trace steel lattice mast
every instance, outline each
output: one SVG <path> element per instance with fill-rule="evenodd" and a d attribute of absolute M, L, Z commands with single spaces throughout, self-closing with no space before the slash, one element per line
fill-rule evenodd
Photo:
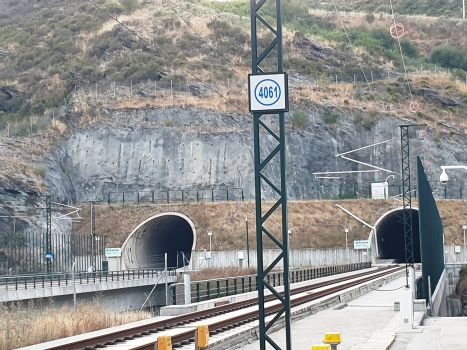
<path fill-rule="evenodd" d="M 258 272 L 259 321 L 260 343 L 260 349 L 265 350 L 267 342 L 275 349 L 281 349 L 267 334 L 281 317 L 285 317 L 286 345 L 285 349 L 291 350 L 291 322 L 289 272 L 289 243 L 287 209 L 286 170 L 285 129 L 284 111 L 276 113 L 272 111 L 267 113 L 261 112 L 253 112 L 254 126 L 254 149 L 255 183 L 256 224 L 257 246 Z M 281 0 L 250 0 L 251 16 L 252 64 L 252 76 L 265 73 L 260 65 L 267 58 L 277 55 L 276 73 L 283 73 Z M 267 275 L 283 262 L 284 276 L 284 291 L 283 296 L 272 286 L 266 281 Z M 281 303 L 281 307 L 269 322 L 266 322 L 264 293 L 266 287 Z M 265 266 L 263 259 L 263 235 L 275 243 L 280 252 L 279 256 L 269 266 Z M 276 238 L 264 225 L 275 211 L 280 212 L 282 228 L 281 239 Z M 258 24 L 264 25 L 273 35 L 271 43 L 262 51 L 258 52 Z M 278 155 L 280 166 L 280 183 L 277 187 L 266 173 L 266 167 Z M 269 210 L 263 215 L 262 186 L 268 186 L 279 199 L 275 202 Z M 276 24 L 275 28 L 264 19 L 259 13 L 260 9 L 268 2 L 274 4 L 276 8 Z M 261 117 L 266 114 L 271 117 L 277 116 L 279 128 L 278 134 L 265 124 Z M 277 146 L 271 151 L 261 148 L 261 135 L 265 137 L 271 136 L 277 142 Z M 287 88 L 282 92 L 287 95 Z M 260 157 L 267 153 L 263 160 Z M 260 132 L 261 127 L 265 132 Z"/>

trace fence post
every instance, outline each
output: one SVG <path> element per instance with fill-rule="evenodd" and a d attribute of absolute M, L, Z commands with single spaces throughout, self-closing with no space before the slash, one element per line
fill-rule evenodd
<path fill-rule="evenodd" d="M 152 191 L 152 203 L 154 204 L 155 203 L 154 196 L 154 191 Z"/>
<path fill-rule="evenodd" d="M 444 189 L 445 199 L 447 199 L 447 187 L 446 185 Z"/>
<path fill-rule="evenodd" d="M 212 202 L 214 202 L 214 193 L 212 189 Z"/>
<path fill-rule="evenodd" d="M 197 191 L 197 202 L 199 202 L 199 191 Z"/>
<path fill-rule="evenodd" d="M 243 188 L 241 192 L 242 194 L 242 202 L 244 202 L 244 193 Z"/>
<path fill-rule="evenodd" d="M 226 192 L 227 202 L 229 201 L 229 192 L 227 188 Z"/>
<path fill-rule="evenodd" d="M 137 193 L 137 203 L 139 206 L 140 202 L 140 199 L 139 190 Z"/>
<path fill-rule="evenodd" d="M 182 203 L 184 203 L 184 193 L 182 189 L 181 191 L 182 199 Z"/>
<path fill-rule="evenodd" d="M 123 195 L 122 199 L 123 197 L 123 205 L 125 203 L 125 199 L 124 192 L 122 192 L 122 197 Z"/>
<path fill-rule="evenodd" d="M 111 193 L 109 190 L 108 197 L 108 205 L 110 205 L 110 193 Z"/>
<path fill-rule="evenodd" d="M 167 190 L 167 204 L 169 204 L 169 190 Z"/>

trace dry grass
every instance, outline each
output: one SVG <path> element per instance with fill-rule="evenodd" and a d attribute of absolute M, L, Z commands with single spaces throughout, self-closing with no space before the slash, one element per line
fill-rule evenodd
<path fill-rule="evenodd" d="M 130 99 L 124 98 L 113 99 L 108 101 L 108 106 L 113 109 L 139 108 L 156 107 L 161 107 L 163 108 L 175 106 L 180 106 L 184 107 L 191 106 L 202 109 L 212 109 L 221 112 L 229 112 L 240 113 L 248 111 L 248 103 L 246 91 L 231 90 L 229 94 L 224 88 L 217 88 L 224 98 L 215 93 L 208 93 L 207 95 L 199 97 L 194 96 L 189 93 L 184 93 L 176 92 L 170 96 L 170 91 L 160 90 L 157 95 L 152 98 L 147 98 L 135 96 Z"/>
<path fill-rule="evenodd" d="M 221 278 L 250 275 L 258 273 L 257 272 L 256 268 L 207 268 L 190 274 L 190 281 L 196 281 L 212 279 Z"/>
<path fill-rule="evenodd" d="M 106 235 L 109 247 L 120 247 L 128 235 L 139 223 L 150 217 L 159 213 L 173 211 L 180 212 L 188 216 L 194 222 L 197 234 L 196 250 L 209 249 L 208 230 L 213 231 L 213 250 L 225 250 L 244 249 L 246 232 L 245 217 L 249 217 L 250 245 L 252 249 L 256 247 L 254 222 L 255 206 L 254 201 L 246 202 L 204 203 L 157 205 L 102 205 L 96 207 L 96 230 L 99 235 Z M 328 200 L 314 201 L 289 201 L 289 226 L 292 230 L 291 243 L 291 248 L 316 248 L 345 246 L 345 236 L 343 232 L 343 227 L 351 227 L 349 240 L 367 239 L 370 230 L 365 227 L 334 206 L 336 201 Z M 460 243 L 462 238 L 461 224 L 464 223 L 467 212 L 467 205 L 464 201 L 438 200 L 437 202 L 444 225 L 447 244 Z M 372 224 L 385 212 L 391 209 L 393 202 L 388 200 L 380 200 L 361 199 L 357 200 L 341 200 L 337 202 L 367 222 Z M 89 207 L 85 206 L 81 212 L 83 219 L 80 224 L 74 224 L 73 231 L 77 234 L 88 234 L 90 224 Z M 279 216 L 273 214 L 266 226 L 274 235 L 279 236 L 281 228 L 281 221 Z M 270 248 L 275 248 L 272 242 L 265 240 L 265 247 Z M 265 209 L 273 203 L 268 203 Z"/>
<path fill-rule="evenodd" d="M 76 310 L 65 307 L 58 309 L 49 306 L 45 311 L 41 311 L 41 305 L 25 305 L 21 304 L 12 306 L 8 308 L 0 304 L 0 350 L 9 350 L 84 333 L 149 318 L 152 316 L 145 312 L 140 313 L 136 312 L 118 312 L 106 311 L 96 302 L 92 303 L 79 305 Z"/>

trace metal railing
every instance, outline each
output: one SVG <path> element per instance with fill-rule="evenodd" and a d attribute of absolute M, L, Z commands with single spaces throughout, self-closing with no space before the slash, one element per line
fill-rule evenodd
<path fill-rule="evenodd" d="M 0 277 L 0 290 L 8 291 L 44 288 L 72 285 L 73 281 L 72 273 L 56 273 L 52 274 L 42 274 Z M 75 284 L 87 284 L 107 282 L 131 280 L 160 277 L 165 272 L 160 269 L 144 269 L 140 270 L 110 271 L 82 272 L 75 273 Z M 176 276 L 175 270 L 169 270 L 167 273 L 168 276 Z"/>
<path fill-rule="evenodd" d="M 257 289 L 257 274 L 249 275 L 207 280 L 197 281 L 191 282 L 191 302 L 197 302 L 219 298 L 258 290 Z M 294 283 L 301 282 L 342 273 L 349 272 L 371 267 L 371 262 L 364 262 L 352 264 L 340 265 L 312 268 L 295 270 L 291 271 L 289 282 Z M 172 305 L 179 305 L 184 303 L 184 283 L 175 283 L 170 286 L 169 294 L 171 295 Z M 283 285 L 283 272 L 272 272 L 267 277 L 267 282 L 274 287 Z"/>
<path fill-rule="evenodd" d="M 142 191 L 131 191 L 117 192 L 109 191 L 107 195 L 107 201 L 109 205 L 113 203 L 144 204 L 166 203 L 167 204 L 174 203 L 205 202 L 232 201 L 244 201 L 244 193 L 242 188 L 230 188 L 228 189 L 217 189 L 195 190 L 164 190 Z"/>

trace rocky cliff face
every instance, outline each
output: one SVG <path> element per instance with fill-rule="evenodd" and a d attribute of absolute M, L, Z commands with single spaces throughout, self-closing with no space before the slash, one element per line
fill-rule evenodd
<path fill-rule="evenodd" d="M 162 110 L 154 109 L 103 111 L 103 121 L 83 129 L 77 128 L 39 162 L 46 170 L 47 193 L 52 194 L 57 201 L 73 203 L 94 199 L 106 199 L 108 191 L 132 191 L 182 189 L 243 188 L 246 200 L 254 197 L 253 137 L 251 117 L 205 110 L 174 108 Z M 370 181 L 385 181 L 388 174 L 384 172 L 343 175 L 341 179 L 317 179 L 311 173 L 326 171 L 362 170 L 370 168 L 342 159 L 335 158 L 337 154 L 393 138 L 393 141 L 357 152 L 348 157 L 400 173 L 400 155 L 399 124 L 405 122 L 395 118 L 387 117 L 365 127 L 355 123 L 355 115 L 348 112 L 333 110 L 339 117 L 336 125 L 323 123 L 324 106 L 309 104 L 310 120 L 305 129 L 291 129 L 291 114 L 287 115 L 287 186 L 290 199 L 317 198 L 326 193 L 333 194 L 339 193 L 339 189 L 357 189 L 367 195 Z M 459 163 L 467 164 L 466 142 L 464 136 L 441 137 L 440 143 L 433 141 L 434 130 L 427 130 L 429 136 L 423 141 L 414 130 L 411 146 L 412 165 L 415 171 L 415 156 L 419 155 L 428 162 L 427 173 L 433 182 L 438 180 L 440 165 Z M 41 194 L 30 186 L 3 178 L 0 184 L 0 203 L 24 207 L 30 198 Z M 261 145 L 264 150 L 272 150 L 276 145 L 274 139 L 263 131 Z M 273 162 L 266 171 L 278 186 L 280 175 L 277 161 Z M 266 117 L 266 125 L 277 131 L 277 121 Z M 464 174 L 452 173 L 451 178 L 459 183 Z M 271 191 L 264 186 L 263 197 L 273 199 Z M 25 183 L 39 180 L 24 175 Z M 396 175 L 395 184 L 400 184 L 400 176 Z M 42 225 L 38 219 L 36 225 Z"/>

